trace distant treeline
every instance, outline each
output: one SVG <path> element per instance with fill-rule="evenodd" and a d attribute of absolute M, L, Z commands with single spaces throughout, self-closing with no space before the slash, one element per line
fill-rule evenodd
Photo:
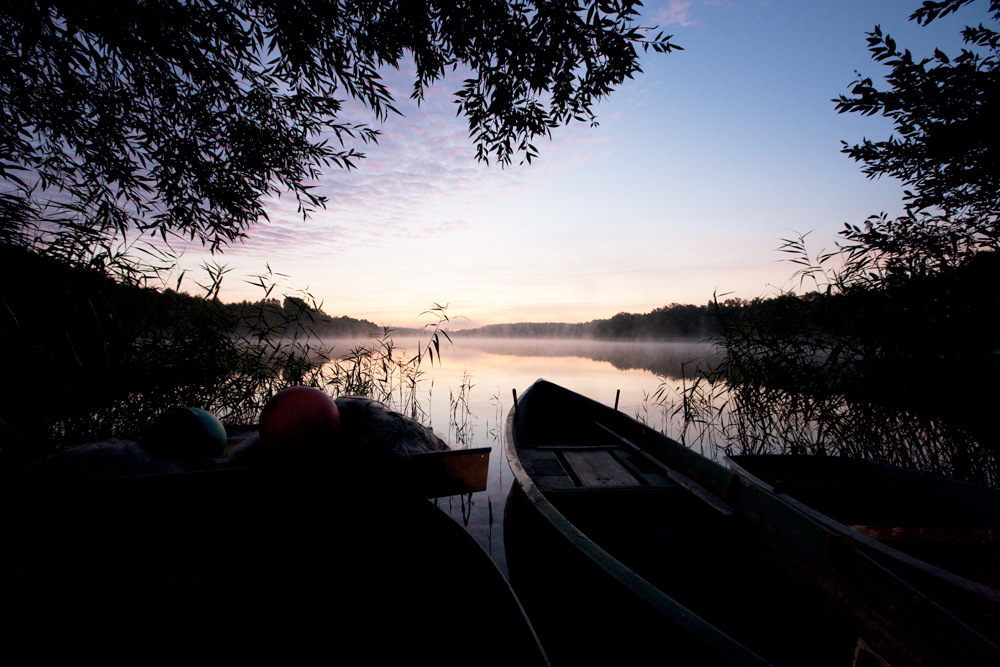
<path fill-rule="evenodd" d="M 296 337 L 310 334 L 321 338 L 347 338 L 364 337 L 382 334 L 382 328 L 370 321 L 343 316 L 335 317 L 328 315 L 319 308 L 311 306 L 302 299 L 295 297 L 285 297 L 283 301 L 271 297 L 257 302 L 244 302 L 224 304 L 224 308 L 233 316 L 240 329 L 266 330 L 278 336 Z"/>
<path fill-rule="evenodd" d="M 608 319 L 593 320 L 585 323 L 526 323 L 498 324 L 463 330 L 453 333 L 462 336 L 509 338 L 589 338 L 601 340 L 703 340 L 720 332 L 714 304 L 698 305 L 684 305 L 676 303 L 661 307 L 644 314 L 622 312 Z M 729 300 L 724 305 L 740 305 L 739 300 Z"/>

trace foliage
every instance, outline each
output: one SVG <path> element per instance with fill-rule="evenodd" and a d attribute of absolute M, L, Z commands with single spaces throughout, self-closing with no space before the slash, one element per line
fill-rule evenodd
<path fill-rule="evenodd" d="M 76 441 L 112 433 L 134 433 L 161 408 L 174 404 L 211 405 L 215 396 L 224 394 L 226 378 L 236 373 L 241 362 L 227 334 L 230 324 L 226 314 L 213 306 L 213 302 L 117 282 L 98 270 L 76 267 L 14 247 L 0 246 L 3 267 L 0 318 L 0 332 L 8 352 L 6 371 L 0 379 L 0 421 L 4 454 L 37 454 L 61 441 Z M 32 275 L 32 280 L 23 282 L 23 275 Z"/>
<path fill-rule="evenodd" d="M 619 313 L 607 320 L 598 320 L 594 322 L 593 335 L 600 339 L 623 340 L 663 339 L 670 340 L 702 340 L 715 332 L 715 323 L 710 306 L 684 305 L 675 303 L 652 310 L 647 314 Z"/>
<path fill-rule="evenodd" d="M 785 242 L 785 251 L 796 247 L 803 254 L 795 260 L 818 289 L 797 297 L 793 292 L 747 302 L 715 303 L 722 333 L 716 338 L 726 354 L 714 367 L 694 373 L 675 394 L 665 381 L 645 402 L 660 407 L 665 421 L 688 446 L 720 447 L 727 453 L 782 453 L 863 457 L 919 468 L 987 484 L 1000 485 L 1000 443 L 989 411 L 982 408 L 1000 399 L 994 379 L 1000 371 L 995 325 L 1000 316 L 1000 298 L 993 286 L 1000 268 L 1000 254 L 983 251 L 961 266 L 880 288 L 845 281 L 841 271 L 828 271 L 822 261 L 809 261 L 802 238 Z"/>
<path fill-rule="evenodd" d="M 394 329 L 384 327 L 381 336 L 373 336 L 369 341 L 356 346 L 344 355 L 323 367 L 323 388 L 334 395 L 361 395 L 376 399 L 390 407 L 422 423 L 428 418 L 428 414 L 418 400 L 418 386 L 424 375 L 422 367 L 425 360 L 432 365 L 436 356 L 440 360 L 441 338 L 450 341 L 449 333 L 443 328 L 451 319 L 447 314 L 447 307 L 436 303 L 421 315 L 432 315 L 436 320 L 424 326 L 421 334 L 427 337 L 426 342 L 411 355 L 396 346 L 392 337 Z"/>
<path fill-rule="evenodd" d="M 307 294 L 276 301 L 271 270 L 255 278 L 265 295 L 259 302 L 225 306 L 216 299 L 226 268 L 212 263 L 200 298 L 145 287 L 162 282 L 176 258 L 135 241 L 144 234 L 196 239 L 216 250 L 244 237 L 248 226 L 265 217 L 264 200 L 285 193 L 294 197 L 304 217 L 327 201 L 311 184 L 329 166 L 353 168 L 362 157 L 360 146 L 378 140 L 379 130 L 341 117 L 349 100 L 380 122 L 397 112 L 378 71 L 414 64 L 413 96 L 417 100 L 450 69 L 468 72 L 455 97 L 458 112 L 466 117 L 479 160 L 506 165 L 538 156 L 531 141 L 572 120 L 596 123 L 594 105 L 639 69 L 638 49 L 671 52 L 670 38 L 636 25 L 638 2 L 595 0 L 573 2 L 318 0 L 284 4 L 267 0 L 137 0 L 108 4 L 55 1 L 5 4 L 0 12 L 0 247 L 3 285 L 0 333 L 15 359 L 0 381 L 0 426 L 5 454 L 18 449 L 35 456 L 52 446 L 112 435 L 136 435 L 159 410 L 174 403 L 204 407 L 233 422 L 252 422 L 266 398 L 285 385 L 307 383 L 337 393 L 372 395 L 420 418 L 415 396 L 421 365 L 439 355 L 446 309 L 435 304 L 428 342 L 413 355 L 394 347 L 389 330 L 337 360 L 314 336 L 371 331 L 372 323 L 329 318 Z"/>
<path fill-rule="evenodd" d="M 867 39 L 873 59 L 888 66 L 887 90 L 879 90 L 869 77 L 854 82 L 851 97 L 839 96 L 836 110 L 871 115 L 880 114 L 893 121 L 898 136 L 844 147 L 843 152 L 865 165 L 862 170 L 871 178 L 887 175 L 900 179 L 905 186 L 906 215 L 893 220 L 883 214 L 870 217 L 864 226 L 848 225 L 844 232 L 852 262 L 867 264 L 878 280 L 895 280 L 959 265 L 981 249 L 1000 250 L 1000 161 L 1000 144 L 996 120 L 1000 115 L 1000 33 L 981 24 L 962 31 L 967 48 L 953 58 L 936 49 L 933 57 L 917 60 L 877 26 Z M 926 1 L 910 18 L 924 25 L 963 6 L 971 0 Z M 991 0 L 990 7 L 994 21 L 1000 21 L 1000 0 Z"/>
<path fill-rule="evenodd" d="M 382 328 L 367 320 L 361 320 L 345 316 L 333 317 L 323 312 L 321 304 L 310 303 L 305 297 L 287 295 L 281 300 L 271 297 L 255 302 L 244 301 L 239 303 L 225 304 L 224 308 L 238 321 L 237 332 L 245 337 L 252 331 L 260 333 L 266 331 L 270 335 L 286 338 L 297 339 L 302 337 L 329 338 L 361 338 L 381 335 Z"/>
<path fill-rule="evenodd" d="M 811 281 L 816 290 L 800 298 L 789 292 L 743 304 L 716 304 L 726 358 L 717 367 L 685 384 L 677 399 L 662 391 L 652 397 L 682 420 L 681 432 L 731 451 L 855 456 L 925 469 L 987 484 L 1000 485 L 1000 442 L 986 406 L 1000 399 L 994 380 L 1000 369 L 995 323 L 1000 317 L 1000 299 L 994 287 L 1000 268 L 998 217 L 1000 198 L 996 121 L 1000 91 L 997 63 L 998 33 L 981 26 L 963 31 L 969 48 L 953 59 L 938 50 L 932 58 L 917 61 L 877 27 L 868 39 L 873 58 L 889 66 L 888 90 L 880 91 L 868 77 L 856 81 L 851 96 L 836 99 L 838 111 L 883 115 L 893 120 L 898 137 L 843 148 L 871 178 L 889 175 L 904 182 L 906 214 L 893 220 L 884 214 L 871 217 L 863 226 L 847 225 L 837 251 L 810 258 L 803 237 L 785 240 L 780 250 L 789 254 L 801 286 Z M 911 18 L 925 24 L 966 4 L 967 0 L 927 1 Z M 1000 20 L 1000 0 L 990 0 L 995 20 Z"/>
<path fill-rule="evenodd" d="M 458 112 L 465 115 L 480 160 L 509 164 L 518 155 L 529 161 L 538 154 L 531 141 L 565 122 L 595 120 L 594 105 L 639 69 L 637 47 L 666 53 L 677 47 L 661 34 L 652 39 L 637 23 L 637 1 L 536 2 L 431 0 L 398 3 L 381 0 L 310 0 L 294 3 L 254 0 L 209 1 L 133 0 L 108 4 L 52 1 L 5 3 L 0 15 L 0 178 L 7 187 L 0 195 L 0 241 L 27 243 L 77 263 L 110 253 L 109 240 L 135 230 L 167 236 L 176 233 L 217 248 L 244 237 L 248 226 L 267 216 L 263 203 L 268 196 L 290 193 L 304 216 L 327 201 L 311 184 L 326 166 L 353 167 L 362 156 L 357 146 L 377 140 L 379 132 L 366 124 L 341 120 L 347 99 L 356 101 L 382 122 L 397 109 L 378 72 L 383 67 L 399 68 L 408 57 L 416 67 L 412 97 L 420 101 L 429 86 L 460 66 L 470 73 L 455 95 Z"/>
<path fill-rule="evenodd" d="M 303 313 L 323 313 L 308 294 L 286 296 L 284 303 L 265 298 L 255 304 L 222 304 L 216 297 L 225 267 L 209 270 L 203 296 L 196 297 L 168 289 L 162 291 L 116 280 L 97 269 L 78 267 L 16 247 L 0 245 L 0 335 L 9 352 L 6 370 L 0 377 L 0 457 L 6 461 L 37 458 L 58 447 L 111 437 L 140 437 L 149 422 L 168 406 L 183 405 L 208 409 L 230 424 L 254 424 L 265 402 L 283 387 L 302 384 L 319 387 L 333 395 L 358 394 L 375 398 L 420 420 L 424 416 L 415 398 L 423 363 L 440 354 L 441 324 L 450 321 L 443 306 L 430 309 L 436 321 L 427 327 L 425 344 L 412 355 L 393 346 L 391 330 L 337 358 L 332 348 L 314 336 Z M 279 289 L 275 275 L 267 271 L 255 278 L 268 295 Z M 27 284 L 17 279 L 26 273 L 37 277 Z"/>
<path fill-rule="evenodd" d="M 635 313 L 621 312 L 608 319 L 598 319 L 583 323 L 518 323 L 487 325 L 473 329 L 465 329 L 455 333 L 464 336 L 511 338 L 563 338 L 568 339 L 591 338 L 601 340 L 702 340 L 717 332 L 717 324 L 710 305 L 688 305 L 672 303 L 655 309 L 647 313 Z"/>

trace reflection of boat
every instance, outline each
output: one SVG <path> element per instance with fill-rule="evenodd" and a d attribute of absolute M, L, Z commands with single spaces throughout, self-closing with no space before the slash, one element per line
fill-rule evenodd
<path fill-rule="evenodd" d="M 520 397 L 507 420 L 507 455 L 520 488 L 511 494 L 505 519 L 505 541 L 511 579 L 553 661 L 635 662 L 652 653 L 687 664 L 761 664 L 757 656 L 778 665 L 996 665 L 1000 657 L 996 644 L 814 519 L 713 462 L 608 407 L 541 380 Z"/>
<path fill-rule="evenodd" d="M 320 659 L 367 664 L 407 663 L 424 658 L 435 664 L 469 664 L 471 656 L 485 664 L 548 664 L 515 595 L 494 563 L 462 527 L 420 495 L 398 493 L 377 470 L 334 466 L 310 469 L 235 468 L 5 489 L 3 495 L 4 542 L 0 560 L 0 579 L 5 609 L 4 643 L 8 656 L 29 649 L 32 656 L 64 658 L 100 657 L 102 662 L 134 661 L 136 656 L 173 656 L 294 663 Z"/>
<path fill-rule="evenodd" d="M 1000 491 L 939 476 L 865 460 L 830 457 L 747 455 L 730 457 L 730 468 L 749 483 L 758 486 L 845 538 L 905 578 L 912 581 L 985 631 L 1000 634 Z"/>

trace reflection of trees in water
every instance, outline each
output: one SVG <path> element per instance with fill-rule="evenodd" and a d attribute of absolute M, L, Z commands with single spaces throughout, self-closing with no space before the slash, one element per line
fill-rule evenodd
<path fill-rule="evenodd" d="M 533 357 L 578 357 L 611 363 L 618 370 L 646 370 L 663 377 L 681 378 L 683 364 L 685 376 L 691 376 L 696 366 L 704 366 L 719 359 L 719 349 L 711 343 L 693 342 L 634 342 L 600 341 L 580 339 L 501 339 L 463 338 L 455 342 L 461 346 L 477 349 L 492 354 Z"/>

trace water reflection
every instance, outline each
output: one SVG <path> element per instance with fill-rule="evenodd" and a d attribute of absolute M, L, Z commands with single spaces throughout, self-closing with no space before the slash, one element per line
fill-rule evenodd
<path fill-rule="evenodd" d="M 619 370 L 646 370 L 658 375 L 671 378 L 679 378 L 683 372 L 690 376 L 694 366 L 703 366 L 718 362 L 721 356 L 718 347 L 711 343 L 695 342 L 629 342 L 570 339 L 500 339 L 466 338 L 456 336 L 454 340 L 457 346 L 475 349 L 491 354 L 526 357 L 576 357 L 610 363 Z"/>

